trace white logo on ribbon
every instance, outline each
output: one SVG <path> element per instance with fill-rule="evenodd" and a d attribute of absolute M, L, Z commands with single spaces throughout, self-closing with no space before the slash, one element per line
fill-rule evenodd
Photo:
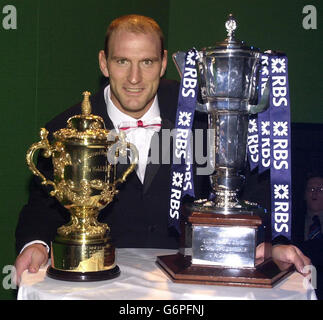
<path fill-rule="evenodd" d="M 192 113 L 190 112 L 184 112 L 180 111 L 179 114 L 178 124 L 182 126 L 186 126 L 188 127 L 190 126 L 191 118 Z"/>
<path fill-rule="evenodd" d="M 262 136 L 269 136 L 270 134 L 270 121 L 262 121 L 261 124 L 261 128 Z"/>
<path fill-rule="evenodd" d="M 195 66 L 196 62 L 195 63 L 195 51 L 189 51 L 188 53 L 187 60 L 187 64 L 194 66 Z M 192 59 L 193 57 L 194 59 Z"/>
<path fill-rule="evenodd" d="M 286 73 L 286 66 L 285 59 L 283 58 L 273 58 L 272 61 L 272 73 Z"/>
<path fill-rule="evenodd" d="M 258 128 L 257 130 L 257 124 L 256 119 L 250 119 L 249 124 L 249 130 L 247 130 L 251 133 L 253 133 L 257 132 Z"/>
<path fill-rule="evenodd" d="M 182 188 L 183 180 L 183 173 L 173 172 L 172 183 L 175 187 Z"/>
<path fill-rule="evenodd" d="M 281 122 L 282 121 L 275 122 L 274 120 L 273 125 L 273 135 L 276 136 L 288 136 L 288 125 L 287 121 Z"/>
<path fill-rule="evenodd" d="M 289 190 L 288 185 L 274 185 L 274 198 L 277 199 L 289 199 Z"/>

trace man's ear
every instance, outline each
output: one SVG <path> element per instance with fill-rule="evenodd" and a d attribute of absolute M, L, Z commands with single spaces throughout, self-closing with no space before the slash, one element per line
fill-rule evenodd
<path fill-rule="evenodd" d="M 162 66 L 160 74 L 160 77 L 162 77 L 165 73 L 167 67 L 167 63 L 168 57 L 167 58 L 168 51 L 166 50 L 164 50 L 164 54 L 162 60 Z"/>
<path fill-rule="evenodd" d="M 107 61 L 106 56 L 104 50 L 102 50 L 100 51 L 99 52 L 98 58 L 99 62 L 99 66 L 102 73 L 105 77 L 109 77 L 109 74 L 107 66 Z"/>

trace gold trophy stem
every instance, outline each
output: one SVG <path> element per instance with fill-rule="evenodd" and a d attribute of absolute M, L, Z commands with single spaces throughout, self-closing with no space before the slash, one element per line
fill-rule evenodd
<path fill-rule="evenodd" d="M 57 230 L 58 234 L 60 237 L 78 241 L 83 243 L 84 241 L 88 243 L 94 240 L 104 239 L 109 229 L 108 225 L 97 221 L 97 217 L 99 213 L 99 210 L 95 208 L 83 206 L 78 207 L 77 206 L 69 208 L 71 214 L 71 218 L 70 222 L 66 225 L 64 225 Z"/>

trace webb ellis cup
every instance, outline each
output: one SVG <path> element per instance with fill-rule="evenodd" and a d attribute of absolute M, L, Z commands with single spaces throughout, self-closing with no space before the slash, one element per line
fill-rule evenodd
<path fill-rule="evenodd" d="M 212 149 L 210 157 L 216 171 L 209 177 L 215 198 L 197 200 L 191 205 L 187 207 L 190 232 L 183 232 L 184 241 L 191 250 L 183 250 L 177 255 L 164 256 L 158 257 L 157 262 L 167 273 L 173 281 L 178 282 L 200 283 L 242 286 L 271 287 L 279 280 L 288 274 L 288 270 L 280 270 L 271 258 L 270 233 L 271 228 L 269 214 L 256 204 L 239 199 L 239 193 L 243 187 L 244 177 L 242 173 L 246 164 L 246 157 L 249 116 L 265 110 L 268 105 L 269 88 L 267 84 L 261 99 L 258 104 L 258 81 L 261 62 L 261 53 L 257 48 L 247 46 L 241 41 L 236 40 L 235 33 L 237 26 L 236 20 L 230 15 L 225 25 L 227 32 L 227 38 L 222 42 L 217 42 L 215 46 L 205 48 L 198 52 L 198 66 L 199 80 L 203 104 L 198 104 L 197 109 L 208 114 L 208 128 L 215 132 L 209 142 Z M 265 255 L 261 262 L 256 259 L 257 238 L 261 237 L 266 243 L 264 247 Z M 174 55 L 175 64 L 182 75 L 186 53 L 179 52 Z"/>
<path fill-rule="evenodd" d="M 115 262 L 115 251 L 110 239 L 108 225 L 97 221 L 99 211 L 108 205 L 117 193 L 117 184 L 125 181 L 127 176 L 133 171 L 138 160 L 138 152 L 134 146 L 126 142 L 123 132 L 117 134 L 113 131 L 106 130 L 102 117 L 91 115 L 90 92 L 83 92 L 84 98 L 82 104 L 82 114 L 71 117 L 67 122 L 67 127 L 53 133 L 54 138 L 51 145 L 47 139 L 48 131 L 43 128 L 40 132 L 41 140 L 30 147 L 26 157 L 27 163 L 33 174 L 41 178 L 43 185 L 49 185 L 54 188 L 49 194 L 55 197 L 70 213 L 70 222 L 58 228 L 56 237 L 51 244 L 51 265 L 47 271 L 48 276 L 56 279 L 72 281 L 93 281 L 110 279 L 118 276 L 121 272 Z M 33 161 L 35 151 L 43 148 L 43 155 L 48 158 L 52 157 L 54 181 L 48 180 L 36 167 Z M 117 162 L 120 155 L 125 156 L 128 150 L 131 154 L 131 163 L 118 179 L 117 175 Z"/>

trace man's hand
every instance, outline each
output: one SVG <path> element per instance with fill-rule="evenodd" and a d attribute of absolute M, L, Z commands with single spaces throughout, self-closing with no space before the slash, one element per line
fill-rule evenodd
<path fill-rule="evenodd" d="M 263 242 L 256 247 L 256 257 L 255 255 L 256 265 L 257 265 L 265 260 L 265 257 L 267 257 L 269 253 L 265 254 L 265 249 L 268 253 L 268 249 L 270 252 L 272 247 L 271 243 L 266 243 L 266 244 Z"/>
<path fill-rule="evenodd" d="M 296 268 L 298 272 L 303 273 L 304 267 L 308 265 L 311 265 L 311 260 L 302 253 L 296 246 L 292 245 L 276 245 L 272 247 L 272 256 L 275 263 L 280 267 L 285 268 L 292 264 L 295 265 Z"/>
<path fill-rule="evenodd" d="M 292 245 L 277 245 L 273 246 L 268 242 L 266 245 L 269 250 L 274 261 L 281 270 L 285 270 L 293 264 L 298 272 L 303 273 L 304 267 L 311 264 L 311 260 L 302 253 L 296 246 Z M 256 251 L 256 262 L 262 262 L 265 257 L 265 244 L 262 243 L 257 246 Z"/>
<path fill-rule="evenodd" d="M 21 280 L 21 276 L 24 270 L 28 270 L 29 272 L 34 273 L 38 272 L 39 268 L 47 263 L 48 259 L 48 255 L 46 247 L 42 244 L 36 243 L 37 244 L 32 244 L 24 249 L 22 253 L 18 256 L 15 263 L 16 273 L 16 284 L 19 285 Z"/>

